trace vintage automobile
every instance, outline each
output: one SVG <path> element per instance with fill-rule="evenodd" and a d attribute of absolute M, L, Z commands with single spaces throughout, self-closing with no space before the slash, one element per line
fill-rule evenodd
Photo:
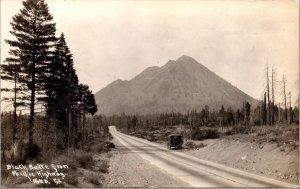
<path fill-rule="evenodd" d="M 168 140 L 167 146 L 169 150 L 174 149 L 180 149 L 182 148 L 183 140 L 183 136 L 181 135 L 170 135 L 169 138 L 169 142 Z"/>

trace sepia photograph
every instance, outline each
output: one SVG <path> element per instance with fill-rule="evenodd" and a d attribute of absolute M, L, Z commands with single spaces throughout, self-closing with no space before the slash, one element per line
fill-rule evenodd
<path fill-rule="evenodd" d="M 247 188 L 252 187 L 299 188 L 299 1 L 295 0 L 106 0 L 0 0 L 1 90 L 1 187 L 8 188 L 197 188 Z"/>

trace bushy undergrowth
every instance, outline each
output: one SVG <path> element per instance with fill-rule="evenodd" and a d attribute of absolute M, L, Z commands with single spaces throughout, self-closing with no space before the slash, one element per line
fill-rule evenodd
<path fill-rule="evenodd" d="M 91 169 L 95 164 L 95 161 L 91 153 L 84 151 L 80 150 L 76 150 L 70 149 L 63 154 L 56 158 L 57 159 L 52 160 L 53 163 L 69 165 L 68 166 L 70 169 L 65 170 L 68 172 L 73 172 L 77 170 L 79 168 Z"/>
<path fill-rule="evenodd" d="M 102 141 L 96 144 L 91 147 L 92 152 L 102 153 L 106 153 L 110 151 L 112 148 L 116 148 L 115 147 L 114 143 L 113 143 L 109 141 L 102 142 Z"/>
<path fill-rule="evenodd" d="M 216 129 L 200 129 L 202 130 L 198 130 L 191 133 L 191 139 L 194 140 L 213 139 L 221 137 L 220 136 L 220 134 L 218 130 Z"/>
<path fill-rule="evenodd" d="M 257 133 L 257 136 L 261 138 L 261 141 L 267 141 L 271 142 L 276 143 L 278 147 L 286 144 L 294 148 L 298 148 L 299 134 L 299 125 L 295 125 L 297 124 L 293 125 L 281 125 L 257 127 L 253 127 L 253 132 Z"/>
<path fill-rule="evenodd" d="M 99 181 L 99 176 L 95 174 L 89 174 L 87 178 L 88 182 L 89 182 L 98 187 L 102 187 L 102 185 Z"/>
<path fill-rule="evenodd" d="M 67 175 L 65 179 L 64 180 L 64 181 L 72 186 L 77 186 L 79 182 L 77 178 L 77 176 L 73 175 Z"/>
<path fill-rule="evenodd" d="M 109 166 L 107 161 L 102 161 L 98 167 L 99 171 L 103 173 L 108 173 L 108 170 Z"/>
<path fill-rule="evenodd" d="M 95 153 L 96 152 L 101 153 L 109 151 L 108 150 L 105 146 L 104 142 L 100 142 L 100 143 L 94 145 L 92 149 Z"/>
<path fill-rule="evenodd" d="M 92 156 L 89 154 L 82 154 L 76 157 L 79 164 L 82 168 L 91 168 L 93 167 L 95 163 Z"/>
<path fill-rule="evenodd" d="M 95 165 L 95 161 L 94 160 L 92 154 L 81 150 L 73 150 L 75 151 L 70 151 L 68 152 L 68 156 L 74 158 L 74 160 L 78 163 L 79 167 L 86 168 L 91 168 Z"/>
<path fill-rule="evenodd" d="M 225 132 L 225 135 L 229 135 L 240 134 L 249 134 L 250 132 L 254 132 L 252 131 L 250 126 L 233 126 L 233 127 Z"/>

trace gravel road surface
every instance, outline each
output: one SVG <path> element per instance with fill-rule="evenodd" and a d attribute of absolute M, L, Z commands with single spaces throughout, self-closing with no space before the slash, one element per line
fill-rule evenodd
<path fill-rule="evenodd" d="M 114 138 L 117 143 L 117 153 L 112 161 L 114 162 L 111 166 L 111 187 L 185 187 L 257 187 L 297 187 L 291 184 L 246 172 L 219 164 L 204 160 L 176 151 L 170 151 L 165 147 L 155 143 L 150 142 L 146 140 L 131 136 L 118 132 L 114 126 L 110 126 L 109 129 Z"/>

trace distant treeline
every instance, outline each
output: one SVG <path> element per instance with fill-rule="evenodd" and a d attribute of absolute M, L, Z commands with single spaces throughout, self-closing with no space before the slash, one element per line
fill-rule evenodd
<path fill-rule="evenodd" d="M 53 17 L 50 15 L 47 4 L 42 0 L 27 0 L 23 2 L 23 7 L 17 15 L 13 16 L 11 24 L 12 28 L 11 34 L 13 38 L 4 41 L 10 46 L 9 55 L 1 66 L 1 78 L 9 83 L 9 87 L 0 89 L 4 94 L 2 99 L 12 103 L 13 109 L 12 117 L 7 118 L 7 114 L 2 114 L 2 118 L 11 119 L 8 122 L 2 121 L 2 125 L 6 123 L 13 127 L 10 140 L 3 141 L 9 145 L 19 143 L 26 143 L 28 153 L 32 153 L 42 145 L 36 141 L 40 140 L 39 136 L 44 136 L 39 133 L 41 128 L 49 127 L 49 135 L 56 135 L 53 139 L 58 145 L 59 150 L 74 147 L 77 130 L 79 125 L 78 120 L 82 118 L 82 128 L 84 128 L 86 114 L 94 114 L 97 110 L 97 106 L 92 92 L 88 86 L 80 83 L 74 67 L 72 55 L 66 43 L 64 34 L 61 34 L 59 38 L 55 37 L 56 25 L 52 21 Z M 27 137 L 17 136 L 17 130 L 24 129 Z M 28 116 L 17 116 L 18 111 L 29 112 Z M 26 127 L 20 128 L 20 122 L 24 123 Z M 7 125 L 2 126 L 7 128 Z"/>
<path fill-rule="evenodd" d="M 264 125 L 268 124 L 268 119 L 266 111 L 264 102 L 263 102 L 253 110 L 248 102 L 245 102 L 243 107 L 241 109 L 233 110 L 233 108 L 229 107 L 226 108 L 222 105 L 220 109 L 211 111 L 207 104 L 201 111 L 193 110 L 186 113 L 173 112 L 160 114 L 155 114 L 141 115 L 137 114 L 133 115 L 127 115 L 124 113 L 120 115 L 114 115 L 106 118 L 108 124 L 115 125 L 122 129 L 129 131 L 132 131 L 139 128 L 162 127 L 178 125 L 190 125 L 192 129 L 196 129 L 202 126 L 212 127 L 225 126 L 231 126 L 235 125 L 239 126 L 250 125 Z M 283 123 L 290 124 L 294 123 L 299 124 L 299 111 L 297 107 L 284 110 L 284 109 L 275 106 L 274 116 L 275 124 Z"/>

